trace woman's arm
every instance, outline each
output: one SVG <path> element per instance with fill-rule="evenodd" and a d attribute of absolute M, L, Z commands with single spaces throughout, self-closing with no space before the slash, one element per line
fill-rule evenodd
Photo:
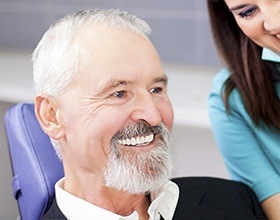
<path fill-rule="evenodd" d="M 271 163 L 272 159 L 263 151 L 268 150 L 270 146 L 265 146 L 268 148 L 263 148 L 264 143 L 260 144 L 257 132 L 263 132 L 253 124 L 244 107 L 240 96 L 237 91 L 233 91 L 230 98 L 230 115 L 226 112 L 223 101 L 220 95 L 221 88 L 224 81 L 218 79 L 214 84 L 213 90 L 209 98 L 209 114 L 213 133 L 217 144 L 219 148 L 230 174 L 231 178 L 235 180 L 240 181 L 250 186 L 254 190 L 260 202 L 262 201 L 270 196 L 280 192 L 280 176 Z M 269 135 L 264 134 L 268 140 L 269 139 Z"/>
<path fill-rule="evenodd" d="M 271 220 L 280 220 L 280 193 L 278 193 L 268 198 L 261 203 L 263 209 L 266 214 L 268 219 Z"/>

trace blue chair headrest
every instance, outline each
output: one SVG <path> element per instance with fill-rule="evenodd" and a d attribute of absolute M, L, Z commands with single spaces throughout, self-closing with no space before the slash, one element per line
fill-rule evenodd
<path fill-rule="evenodd" d="M 54 186 L 57 180 L 64 176 L 62 164 L 55 152 L 48 136 L 42 130 L 36 118 L 34 111 L 34 104 L 20 103 L 9 108 L 4 118 L 9 149 L 13 174 L 12 186 L 15 199 L 17 199 L 21 217 L 24 220 L 38 220 L 46 213 L 52 203 L 55 195 Z"/>

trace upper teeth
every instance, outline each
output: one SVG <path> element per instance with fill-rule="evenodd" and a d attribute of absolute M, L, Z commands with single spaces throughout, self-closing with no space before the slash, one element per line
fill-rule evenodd
<path fill-rule="evenodd" d="M 142 145 L 147 144 L 153 141 L 154 137 L 154 134 L 150 134 L 150 135 L 143 137 L 139 137 L 133 138 L 135 137 L 124 139 L 118 140 L 117 142 L 118 144 L 127 145 L 131 145 L 135 146 L 136 145 Z"/>
<path fill-rule="evenodd" d="M 277 34 L 276 37 L 280 39 L 280 34 Z"/>

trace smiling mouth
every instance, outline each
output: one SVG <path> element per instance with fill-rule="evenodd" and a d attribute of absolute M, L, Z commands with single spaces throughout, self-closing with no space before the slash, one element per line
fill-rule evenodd
<path fill-rule="evenodd" d="M 141 146 L 150 144 L 153 140 L 154 140 L 155 136 L 154 134 L 149 134 L 149 135 L 138 137 L 140 136 L 130 138 L 122 139 L 117 140 L 117 143 L 125 146 Z"/>

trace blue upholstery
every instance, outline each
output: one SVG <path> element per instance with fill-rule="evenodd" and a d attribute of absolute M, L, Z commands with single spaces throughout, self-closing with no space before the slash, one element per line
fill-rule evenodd
<path fill-rule="evenodd" d="M 34 109 L 34 104 L 20 103 L 9 108 L 4 118 L 9 149 L 13 174 L 12 186 L 14 196 L 17 200 L 21 218 L 23 220 L 39 220 L 49 208 L 54 198 L 54 183 L 63 176 L 63 169 L 61 161 L 58 159 L 52 146 L 49 138 L 42 130 L 35 116 Z"/>

